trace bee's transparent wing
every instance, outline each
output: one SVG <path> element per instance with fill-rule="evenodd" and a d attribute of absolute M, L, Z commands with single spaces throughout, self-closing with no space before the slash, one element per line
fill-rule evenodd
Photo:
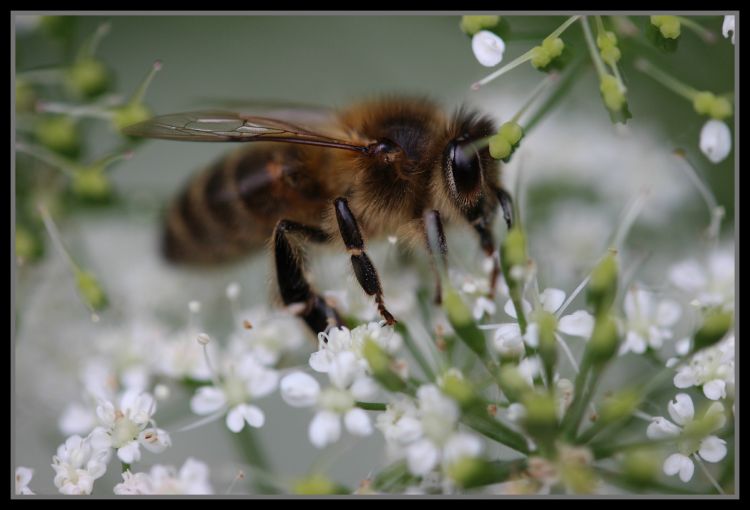
<path fill-rule="evenodd" d="M 242 142 L 265 141 L 295 143 L 322 146 L 362 152 L 367 152 L 367 145 L 334 138 L 276 118 L 247 115 L 233 112 L 211 111 L 199 111 L 158 116 L 144 122 L 127 127 L 123 130 L 126 135 L 162 139 L 187 141 L 228 142 Z"/>

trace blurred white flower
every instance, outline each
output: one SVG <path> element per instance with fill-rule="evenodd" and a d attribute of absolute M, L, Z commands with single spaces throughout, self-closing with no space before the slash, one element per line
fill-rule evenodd
<path fill-rule="evenodd" d="M 319 346 L 318 351 L 310 355 L 309 364 L 316 372 L 328 373 L 332 362 L 341 352 L 351 352 L 354 356 L 360 371 L 365 372 L 369 371 L 369 366 L 363 355 L 363 347 L 367 339 L 375 341 L 383 350 L 390 354 L 394 354 L 401 348 L 403 340 L 400 334 L 394 331 L 393 327 L 382 325 L 378 322 L 371 322 L 365 325 L 360 325 L 353 330 L 343 327 L 332 328 L 326 333 L 319 333 L 318 338 Z"/>
<path fill-rule="evenodd" d="M 700 438 L 689 436 L 681 439 L 682 431 L 690 429 L 695 417 L 694 405 L 689 395 L 680 392 L 668 405 L 668 411 L 675 424 L 662 417 L 653 417 L 647 429 L 647 436 L 651 439 L 656 440 L 674 437 L 678 446 L 678 452 L 667 457 L 663 466 L 664 473 L 670 476 L 678 474 L 682 482 L 687 482 L 692 478 L 694 471 L 694 465 L 690 456 L 697 455 L 705 461 L 715 463 L 723 459 L 727 454 L 726 442 L 715 435 L 710 435 Z M 727 421 L 722 404 L 715 401 L 707 410 L 703 419 L 714 419 L 713 431 L 721 429 Z"/>
<path fill-rule="evenodd" d="M 34 493 L 30 490 L 28 486 L 33 476 L 33 469 L 25 467 L 18 467 L 15 471 L 15 495 L 34 495 Z"/>
<path fill-rule="evenodd" d="M 378 415 L 376 419 L 376 426 L 383 434 L 386 442 L 387 452 L 386 450 L 387 458 L 391 461 L 402 458 L 404 454 L 403 449 L 406 445 L 418 439 L 422 434 L 422 426 L 418 416 L 418 412 L 416 407 L 411 400 L 405 397 L 400 397 L 392 403 L 388 405 L 385 412 Z"/>
<path fill-rule="evenodd" d="M 732 139 L 731 132 L 726 123 L 713 119 L 706 122 L 701 130 L 699 145 L 701 150 L 708 159 L 713 163 L 718 163 L 724 160 L 729 154 L 732 147 Z"/>
<path fill-rule="evenodd" d="M 121 397 L 117 405 L 107 400 L 102 400 L 96 411 L 100 426 L 96 427 L 91 433 L 90 437 L 92 445 L 98 449 L 113 448 L 117 450 L 117 456 L 122 462 L 130 464 L 140 459 L 140 445 L 151 451 L 157 453 L 161 452 L 172 444 L 168 432 L 155 427 L 146 428 L 153 423 L 152 417 L 156 410 L 156 403 L 153 397 L 148 393 L 143 393 L 136 390 L 127 390 Z"/>
<path fill-rule="evenodd" d="M 325 357 L 314 358 L 323 363 L 332 385 L 321 390 L 320 386 L 314 378 L 301 372 L 294 372 L 284 377 L 281 382 L 281 396 L 292 407 L 316 407 L 317 411 L 308 428 L 308 436 L 311 443 L 319 449 L 338 441 L 341 435 L 341 418 L 345 428 L 354 436 L 369 436 L 373 430 L 371 421 L 366 411 L 356 406 L 356 401 L 369 401 L 377 392 L 377 384 L 363 372 L 360 361 L 351 350 L 344 350 L 339 352 L 328 351 Z M 310 361 L 311 367 L 315 362 L 311 357 Z"/>
<path fill-rule="evenodd" d="M 207 464 L 192 458 L 188 458 L 178 472 L 173 466 L 156 465 L 152 467 L 149 473 L 132 473 L 128 470 L 122 473 L 123 481 L 114 487 L 114 493 L 120 495 L 193 495 L 214 494 L 209 478 L 209 470 Z"/>
<path fill-rule="evenodd" d="M 713 252 L 709 255 L 707 264 L 702 264 L 695 260 L 691 259 L 680 262 L 671 268 L 669 272 L 670 282 L 687 295 L 686 297 L 702 307 L 712 307 L 719 306 L 726 310 L 733 310 L 735 297 L 735 263 L 733 246 L 728 246 Z"/>
<path fill-rule="evenodd" d="M 52 467 L 55 471 L 54 484 L 62 494 L 71 495 L 78 495 L 91 494 L 94 482 L 104 474 L 111 455 L 111 450 L 107 447 L 99 447 L 88 437 L 84 439 L 77 435 L 69 437 L 57 450 L 57 454 L 53 458 Z"/>
<path fill-rule="evenodd" d="M 217 385 L 205 386 L 200 387 L 190 401 L 190 407 L 193 412 L 199 415 L 219 414 L 227 411 L 225 423 L 231 431 L 236 433 L 241 431 L 246 424 L 256 428 L 262 427 L 265 422 L 265 415 L 260 408 L 249 403 L 256 399 L 266 396 L 273 392 L 277 387 L 279 375 L 277 371 L 260 364 L 252 355 L 246 354 L 236 362 L 230 357 L 226 363 Z"/>
<path fill-rule="evenodd" d="M 625 332 L 625 340 L 621 345 L 619 351 L 620 355 L 630 352 L 641 354 L 645 352 L 648 347 L 657 350 L 662 348 L 665 339 L 671 339 L 673 335 L 669 328 L 677 323 L 682 313 L 681 306 L 672 300 L 665 300 L 657 301 L 654 294 L 633 285 L 626 294 L 624 302 L 625 319 L 623 325 Z"/>
<path fill-rule="evenodd" d="M 718 344 L 698 352 L 691 359 L 688 364 L 680 366 L 673 380 L 676 387 L 681 389 L 696 386 L 702 386 L 704 395 L 711 400 L 717 400 L 726 398 L 728 392 L 733 395 L 735 379 L 735 339 L 733 333 Z"/>
<path fill-rule="evenodd" d="M 206 364 L 203 348 L 196 340 L 197 332 L 193 329 L 189 328 L 172 334 L 158 344 L 157 365 L 158 373 L 177 380 L 188 378 L 198 381 L 207 381 L 211 379 L 211 370 Z M 218 354 L 218 347 L 214 341 L 206 346 L 210 357 L 215 358 Z"/>
<path fill-rule="evenodd" d="M 228 350 L 230 354 L 241 355 L 248 352 L 258 361 L 267 366 L 272 366 L 276 364 L 284 353 L 297 352 L 304 344 L 309 333 L 303 329 L 305 323 L 287 314 L 274 313 L 266 307 L 259 307 L 239 312 L 238 317 L 248 321 L 252 326 L 249 330 L 239 326 L 230 337 Z"/>
<path fill-rule="evenodd" d="M 722 28 L 722 33 L 725 38 L 728 38 L 731 31 L 731 40 L 732 44 L 735 44 L 735 15 L 725 15 L 724 18 Z"/>
<path fill-rule="evenodd" d="M 500 37 L 492 32 L 483 30 L 476 33 L 472 38 L 472 50 L 476 58 L 481 65 L 488 67 L 493 67 L 500 63 L 502 60 L 505 49 L 505 43 Z"/>

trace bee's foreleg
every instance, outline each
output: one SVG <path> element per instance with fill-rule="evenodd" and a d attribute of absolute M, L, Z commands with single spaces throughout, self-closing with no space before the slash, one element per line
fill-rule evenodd
<path fill-rule="evenodd" d="M 284 304 L 291 307 L 296 306 L 300 308 L 298 313 L 315 333 L 324 331 L 330 326 L 339 326 L 343 323 L 337 311 L 324 300 L 321 296 L 314 292 L 304 275 L 304 254 L 301 248 L 301 241 L 305 239 L 312 242 L 325 242 L 329 240 L 329 236 L 323 231 L 317 228 L 303 225 L 289 220 L 280 220 L 275 227 L 273 242 L 277 279 L 281 296 Z"/>
<path fill-rule="evenodd" d="M 347 250 L 351 257 L 351 261 L 355 275 L 363 290 L 369 295 L 375 297 L 379 312 L 389 325 L 393 325 L 396 321 L 390 312 L 386 309 L 383 298 L 383 292 L 376 269 L 365 252 L 365 245 L 355 218 L 349 207 L 346 198 L 340 197 L 334 200 L 335 211 L 340 233 Z"/>
<path fill-rule="evenodd" d="M 435 210 L 429 210 L 424 213 L 423 219 L 427 250 L 430 256 L 430 264 L 436 280 L 434 303 L 439 306 L 442 302 L 441 274 L 437 264 L 442 264 L 445 269 L 447 262 L 447 244 L 439 211 Z M 440 260 L 437 260 L 435 253 L 436 249 L 440 256 Z"/>

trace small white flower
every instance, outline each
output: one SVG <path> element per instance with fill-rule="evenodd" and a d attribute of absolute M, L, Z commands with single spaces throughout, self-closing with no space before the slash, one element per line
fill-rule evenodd
<path fill-rule="evenodd" d="M 691 427 L 695 417 L 694 405 L 689 395 L 682 393 L 676 395 L 674 400 L 669 402 L 668 409 L 671 418 L 677 425 L 662 417 L 653 417 L 647 429 L 647 435 L 650 439 L 657 440 L 673 437 L 677 443 L 678 452 L 669 456 L 665 461 L 663 468 L 664 473 L 670 476 L 678 474 L 682 482 L 687 482 L 693 477 L 694 465 L 690 456 L 697 455 L 705 461 L 715 463 L 723 459 L 727 452 L 725 441 L 714 435 L 709 435 L 699 439 L 689 436 L 682 438 L 683 430 Z M 723 405 L 715 401 L 706 411 L 703 419 L 707 419 L 712 415 L 716 415 L 714 431 L 722 428 L 726 421 Z"/>
<path fill-rule="evenodd" d="M 731 40 L 732 44 L 735 44 L 735 15 L 725 15 L 724 18 L 722 28 L 722 33 L 725 38 L 728 38 L 731 31 Z"/>
<path fill-rule="evenodd" d="M 210 483 L 208 466 L 204 463 L 189 457 L 178 472 L 173 466 L 154 465 L 149 473 L 132 473 L 128 471 L 122 473 L 123 482 L 114 487 L 114 493 L 120 495 L 175 495 L 179 494 L 190 495 L 213 494 L 213 490 Z"/>
<path fill-rule="evenodd" d="M 285 353 L 298 351 L 306 341 L 308 333 L 303 330 L 299 320 L 286 314 L 274 313 L 265 308 L 255 308 L 239 312 L 238 316 L 252 324 L 252 329 L 238 328 L 230 337 L 228 350 L 231 355 L 240 356 L 249 353 L 260 363 L 267 366 L 274 366 Z"/>
<path fill-rule="evenodd" d="M 280 385 L 281 395 L 285 402 L 291 406 L 296 407 L 309 407 L 316 404 L 320 391 L 320 385 L 314 378 L 302 372 L 293 372 L 282 379 Z"/>
<path fill-rule="evenodd" d="M 15 495 L 34 495 L 34 493 L 30 490 L 28 486 L 33 476 L 33 469 L 25 467 L 18 467 L 15 472 Z"/>
<path fill-rule="evenodd" d="M 701 130 L 699 145 L 701 150 L 712 163 L 718 163 L 724 160 L 730 153 L 732 146 L 732 140 L 731 131 L 725 122 L 713 119 L 706 122 Z"/>
<path fill-rule="evenodd" d="M 94 481 L 102 476 L 110 459 L 111 450 L 107 447 L 102 448 L 98 446 L 89 438 L 85 438 L 75 435 L 70 437 L 57 449 L 57 453 L 53 458 L 52 467 L 55 471 L 54 484 L 62 494 L 73 495 L 92 494 Z"/>
<path fill-rule="evenodd" d="M 734 248 L 730 245 L 711 253 L 708 258 L 707 264 L 702 264 L 695 260 L 689 260 L 681 261 L 670 269 L 669 274 L 670 281 L 690 299 L 695 300 L 700 306 L 707 307 L 719 306 L 727 310 L 734 310 L 735 286 L 735 267 Z"/>
<path fill-rule="evenodd" d="M 492 32 L 483 30 L 476 33 L 472 38 L 472 49 L 476 58 L 481 65 L 488 67 L 493 67 L 500 63 L 502 60 L 505 49 L 505 43 L 501 38 Z"/>
<path fill-rule="evenodd" d="M 278 372 L 257 362 L 254 356 L 247 354 L 237 361 L 231 358 L 227 361 L 223 376 L 219 382 L 219 386 L 204 386 L 198 389 L 190 402 L 191 409 L 195 414 L 206 415 L 227 411 L 225 422 L 228 429 L 236 433 L 240 432 L 246 424 L 256 428 L 262 427 L 265 422 L 265 416 L 262 410 L 258 407 L 249 403 L 254 400 L 268 395 L 274 391 L 278 383 Z"/>
<path fill-rule="evenodd" d="M 625 331 L 625 340 L 620 347 L 619 351 L 621 355 L 631 351 L 637 354 L 643 354 L 647 348 L 660 349 L 663 345 L 664 340 L 672 338 L 673 334 L 669 328 L 677 323 L 682 313 L 681 307 L 676 302 L 669 300 L 656 301 L 653 294 L 633 286 L 626 294 L 624 303 L 625 315 L 624 327 Z"/>
<path fill-rule="evenodd" d="M 491 300 L 484 296 L 479 296 L 476 300 L 473 307 L 472 313 L 475 320 L 478 321 L 486 315 L 490 316 L 494 315 L 496 311 L 496 307 L 495 302 Z"/>
<path fill-rule="evenodd" d="M 123 462 L 129 464 L 140 459 L 140 445 L 154 452 L 161 452 L 172 444 L 169 434 L 165 431 L 154 427 L 146 428 L 153 422 L 152 417 L 156 410 L 156 401 L 150 394 L 134 390 L 124 392 L 117 405 L 107 400 L 102 400 L 96 410 L 100 426 L 96 427 L 90 435 L 92 444 L 97 448 L 113 448 L 117 450 L 118 458 Z"/>
<path fill-rule="evenodd" d="M 681 389 L 693 386 L 702 386 L 705 397 L 711 400 L 719 400 L 727 397 L 727 392 L 733 393 L 735 380 L 735 362 L 734 335 L 729 335 L 726 339 L 711 347 L 695 353 L 688 364 L 680 366 L 673 380 L 676 387 Z"/>

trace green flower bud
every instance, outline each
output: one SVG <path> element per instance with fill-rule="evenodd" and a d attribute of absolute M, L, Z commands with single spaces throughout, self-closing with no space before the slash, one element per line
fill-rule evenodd
<path fill-rule="evenodd" d="M 365 341 L 362 352 L 372 371 L 374 378 L 387 389 L 391 391 L 400 391 L 405 387 L 405 382 L 391 369 L 392 360 L 388 353 L 381 348 L 379 344 L 368 337 Z"/>
<path fill-rule="evenodd" d="M 664 21 L 664 19 L 668 17 L 667 16 L 659 15 L 652 15 L 654 16 L 650 16 L 650 20 L 651 24 L 657 27 L 660 27 Z"/>
<path fill-rule="evenodd" d="M 493 158 L 502 160 L 510 156 L 512 152 L 512 144 L 500 133 L 491 137 L 489 141 L 489 148 L 490 154 Z"/>
<path fill-rule="evenodd" d="M 681 30 L 681 26 L 680 22 L 677 17 L 673 16 L 661 16 L 662 20 L 660 26 L 659 24 L 659 29 L 662 36 L 667 39 L 676 39 L 680 36 Z"/>
<path fill-rule="evenodd" d="M 458 402 L 461 407 L 465 409 L 478 401 L 478 394 L 471 381 L 461 377 L 459 373 L 449 371 L 442 379 L 441 390 L 448 396 Z"/>
<path fill-rule="evenodd" d="M 516 402 L 520 401 L 525 393 L 531 389 L 531 387 L 518 370 L 517 366 L 513 364 L 503 364 L 500 368 L 498 381 L 501 389 L 508 399 L 512 402 Z"/>
<path fill-rule="evenodd" d="M 35 127 L 35 135 L 38 141 L 44 146 L 58 153 L 71 158 L 75 158 L 80 154 L 82 142 L 76 123 L 72 118 L 64 116 L 45 116 L 39 120 Z"/>
<path fill-rule="evenodd" d="M 297 481 L 293 484 L 292 491 L 294 494 L 303 495 L 320 495 L 341 494 L 342 492 L 341 488 L 332 481 L 323 475 L 316 473 Z"/>
<path fill-rule="evenodd" d="M 87 98 L 92 98 L 97 96 L 106 91 L 110 84 L 111 80 L 110 74 L 106 67 L 100 60 L 93 58 L 85 58 L 75 62 L 68 71 L 67 80 L 69 86 L 78 94 Z"/>
<path fill-rule="evenodd" d="M 484 479 L 488 470 L 486 461 L 477 458 L 469 457 L 461 457 L 447 467 L 447 474 L 458 486 L 462 487 L 473 486 L 476 481 Z"/>
<path fill-rule="evenodd" d="M 537 69 L 542 69 L 546 67 L 551 62 L 552 58 L 549 53 L 549 51 L 542 46 L 537 46 L 532 49 L 532 53 L 531 62 L 532 66 Z"/>
<path fill-rule="evenodd" d="M 695 333 L 692 352 L 696 352 L 702 349 L 712 346 L 723 338 L 732 326 L 733 320 L 732 314 L 728 312 L 718 311 L 714 311 L 707 316 L 699 330 Z"/>
<path fill-rule="evenodd" d="M 99 201 L 104 200 L 110 197 L 112 193 L 112 186 L 107 176 L 102 169 L 98 168 L 82 168 L 73 172 L 71 185 L 73 193 L 78 197 L 86 200 Z"/>
<path fill-rule="evenodd" d="M 614 301 L 617 290 L 618 266 L 614 253 L 610 253 L 593 269 L 587 292 L 587 299 L 590 305 L 592 305 L 597 315 L 609 309 Z"/>
<path fill-rule="evenodd" d="M 662 461 L 656 451 L 644 448 L 632 449 L 625 452 L 622 462 L 622 473 L 632 482 L 638 484 L 645 484 L 652 483 L 654 479 L 658 478 L 661 470 Z"/>
<path fill-rule="evenodd" d="M 614 76 L 607 74 L 601 78 L 600 89 L 605 103 L 608 109 L 615 112 L 621 110 L 625 102 L 625 98 L 617 80 Z"/>
<path fill-rule="evenodd" d="M 525 266 L 527 261 L 526 252 L 526 247 L 525 236 L 523 232 L 518 226 L 514 226 L 507 234 L 501 245 L 501 250 L 503 259 L 503 263 L 509 267 L 520 266 Z"/>
<path fill-rule="evenodd" d="M 597 317 L 592 335 L 587 345 L 587 351 L 590 358 L 594 364 L 602 364 L 610 360 L 616 354 L 619 343 L 619 335 L 615 320 L 609 315 L 601 315 Z"/>
<path fill-rule="evenodd" d="M 712 92 L 708 91 L 703 91 L 696 94 L 693 99 L 693 106 L 695 111 L 700 115 L 709 114 L 712 106 L 715 100 L 715 96 Z"/>
<path fill-rule="evenodd" d="M 686 424 L 683 429 L 682 437 L 688 440 L 694 440 L 699 441 L 707 436 L 712 434 L 723 427 L 726 422 L 726 416 L 724 406 L 719 402 L 714 402 L 701 414 L 700 418 L 697 418 Z"/>
<path fill-rule="evenodd" d="M 605 399 L 601 406 L 599 418 L 603 423 L 610 423 L 624 419 L 632 415 L 639 404 L 640 400 L 638 393 L 631 389 L 624 389 Z"/>
<path fill-rule="evenodd" d="M 551 60 L 558 57 L 561 55 L 565 45 L 562 39 L 558 37 L 555 38 L 548 38 L 543 41 L 542 46 L 549 56 Z"/>
<path fill-rule="evenodd" d="M 98 311 L 106 307 L 107 303 L 107 298 L 105 293 L 92 273 L 81 270 L 76 270 L 75 275 L 77 287 L 86 304 L 93 310 Z"/>
<path fill-rule="evenodd" d="M 610 47 L 608 48 L 602 49 L 601 54 L 602 58 L 604 62 L 612 66 L 613 66 L 621 59 L 621 54 L 620 50 L 616 47 Z"/>
<path fill-rule="evenodd" d="M 546 311 L 537 312 L 536 319 L 536 323 L 539 329 L 539 353 L 542 359 L 545 369 L 548 374 L 552 374 L 557 361 L 557 343 L 555 333 L 557 326 L 557 320 L 554 314 Z"/>
<path fill-rule="evenodd" d="M 524 424 L 529 433 L 533 436 L 539 438 L 539 437 L 548 439 L 556 433 L 558 427 L 557 418 L 556 405 L 554 397 L 548 393 L 543 393 L 527 392 L 522 401 L 526 409 L 526 415 L 524 419 Z"/>
<path fill-rule="evenodd" d="M 598 33 L 596 41 L 598 46 L 600 50 L 604 50 L 609 48 L 613 48 L 617 46 L 617 38 L 614 32 L 610 31 L 605 31 Z"/>
<path fill-rule="evenodd" d="M 500 16 L 492 15 L 483 15 L 481 16 L 462 16 L 460 24 L 460 29 L 468 35 L 472 35 L 484 29 L 488 29 L 494 27 L 500 23 Z"/>
<path fill-rule="evenodd" d="M 499 134 L 501 136 L 511 145 L 516 146 L 523 136 L 523 130 L 519 124 L 512 121 L 510 121 L 505 123 L 500 127 Z"/>
<path fill-rule="evenodd" d="M 483 332 L 477 328 L 470 309 L 468 308 L 459 295 L 452 287 L 445 285 L 443 293 L 443 307 L 453 328 L 461 340 L 471 349 L 480 356 L 484 356 L 486 349 L 486 342 Z"/>
<path fill-rule="evenodd" d="M 34 110 L 34 106 L 36 102 L 36 96 L 34 91 L 30 84 L 21 79 L 17 79 L 15 86 L 15 106 L 17 112 L 31 112 Z"/>
<path fill-rule="evenodd" d="M 713 118 L 718 120 L 722 120 L 726 118 L 731 116 L 733 111 L 732 106 L 730 102 L 727 98 L 723 97 L 716 97 L 712 103 L 709 109 L 709 115 Z"/>
<path fill-rule="evenodd" d="M 136 124 L 149 119 L 153 115 L 150 109 L 142 103 L 138 102 L 139 103 L 129 103 L 114 110 L 113 123 L 116 130 L 120 132 L 126 127 Z"/>

